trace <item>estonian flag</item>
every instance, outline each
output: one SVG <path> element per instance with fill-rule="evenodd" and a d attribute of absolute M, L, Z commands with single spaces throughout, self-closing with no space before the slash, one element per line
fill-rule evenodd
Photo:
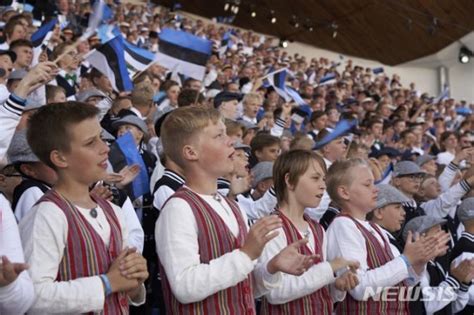
<path fill-rule="evenodd" d="M 194 35 L 181 31 L 166 28 L 162 30 L 159 36 L 159 50 L 156 56 L 159 64 L 169 69 L 174 69 L 178 63 L 180 71 L 183 75 L 191 77 L 197 80 L 203 80 L 205 73 L 207 61 L 212 52 L 212 42 Z"/>
<path fill-rule="evenodd" d="M 349 120 L 345 119 L 338 122 L 338 123 L 332 131 L 321 139 L 320 141 L 316 142 L 315 147 L 314 145 L 313 150 L 317 150 L 321 148 L 332 141 L 342 136 L 350 130 L 355 126 L 357 125 L 357 120 Z"/>
<path fill-rule="evenodd" d="M 325 85 L 332 84 L 336 83 L 336 74 L 334 73 L 328 73 L 319 80 L 319 84 L 320 86 Z"/>
<path fill-rule="evenodd" d="M 285 99 L 286 102 L 289 102 L 291 100 L 291 96 L 287 93 L 286 89 L 286 85 L 285 85 L 287 73 L 286 68 L 284 68 L 276 71 L 265 76 L 269 83 L 281 97 Z"/>
<path fill-rule="evenodd" d="M 105 75 L 110 80 L 113 87 L 117 92 L 126 91 L 132 91 L 133 85 L 128 73 L 124 56 L 124 45 L 120 37 L 117 36 L 89 53 L 85 58 L 91 65 Z"/>
<path fill-rule="evenodd" d="M 124 48 L 125 60 L 127 64 L 137 71 L 144 71 L 155 59 L 155 54 L 147 50 L 132 44 L 126 40 L 120 35 L 122 39 L 124 44 Z"/>

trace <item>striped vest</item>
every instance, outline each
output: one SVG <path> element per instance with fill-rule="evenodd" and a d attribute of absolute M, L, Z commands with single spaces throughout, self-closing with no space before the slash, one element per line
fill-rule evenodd
<path fill-rule="evenodd" d="M 199 195 L 182 186 L 171 198 L 176 197 L 185 200 L 190 206 L 195 217 L 198 229 L 198 236 L 199 252 L 201 263 L 206 264 L 213 260 L 242 246 L 244 242 L 247 232 L 246 225 L 239 209 L 235 202 L 225 198 L 230 207 L 239 225 L 239 234 L 237 239 L 235 237 L 221 218 Z M 166 308 L 168 314 L 214 314 L 251 315 L 255 314 L 253 291 L 250 275 L 243 281 L 232 287 L 220 291 L 199 302 L 187 304 L 182 304 L 174 297 L 162 265 L 160 264 Z"/>
<path fill-rule="evenodd" d="M 50 190 L 37 202 L 51 202 L 55 204 L 62 210 L 66 217 L 68 224 L 68 230 L 67 241 L 63 256 L 60 264 L 56 281 L 68 281 L 80 278 L 95 276 L 106 273 L 113 261 L 120 253 L 122 249 L 122 236 L 120 224 L 110 204 L 105 200 L 96 196 L 91 195 L 94 201 L 100 206 L 104 213 L 110 226 L 111 233 L 109 247 L 107 248 L 100 236 L 77 209 L 74 205 L 62 197 L 54 190 Z M 99 314 L 110 315 L 128 314 L 128 300 L 125 293 L 114 293 L 105 298 L 104 309 Z"/>
<path fill-rule="evenodd" d="M 409 309 L 409 305 L 407 301 L 385 301 L 382 298 L 384 294 L 382 293 L 381 299 L 375 301 L 372 297 L 365 301 L 360 301 L 356 300 L 349 294 L 347 294 L 345 300 L 337 304 L 336 309 L 336 314 L 346 315 L 349 314 L 369 314 L 380 315 L 378 314 L 403 315 L 410 314 Z M 360 223 L 350 216 L 343 214 L 340 216 L 345 216 L 351 219 L 360 231 L 366 241 L 367 259 L 367 263 L 369 270 L 377 268 L 394 259 L 389 244 L 380 229 L 375 224 L 369 223 L 372 227 L 380 236 L 383 239 L 384 245 L 382 246 L 376 237 Z M 389 293 L 386 295 L 392 298 L 399 296 L 399 288 L 405 286 L 404 282 L 402 282 L 393 287 L 384 289 L 394 293 Z M 404 290 L 405 294 L 408 290 Z"/>
<path fill-rule="evenodd" d="M 262 306 L 260 314 L 279 315 L 285 314 L 290 315 L 296 314 L 300 315 L 309 314 L 321 314 L 328 315 L 332 314 L 332 300 L 327 286 L 313 292 L 313 293 L 284 304 L 270 304 L 264 297 L 262 301 Z M 324 234 L 323 228 L 319 224 L 312 220 L 305 214 L 304 218 L 308 223 L 313 234 L 315 247 L 314 254 L 307 245 L 301 247 L 299 252 L 305 255 L 311 255 L 316 254 L 322 258 L 317 258 L 315 263 L 319 263 L 323 261 L 323 250 L 322 250 Z M 287 244 L 289 244 L 302 239 L 302 238 L 298 230 L 286 216 L 277 210 L 276 213 L 282 220 L 283 226 L 282 226 L 287 240 Z"/>

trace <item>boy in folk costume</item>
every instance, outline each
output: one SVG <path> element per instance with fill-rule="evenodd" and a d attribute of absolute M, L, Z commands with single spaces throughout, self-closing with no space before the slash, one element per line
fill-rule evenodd
<path fill-rule="evenodd" d="M 313 151 L 295 150 L 281 154 L 278 158 L 273 169 L 274 184 L 278 202 L 275 212 L 282 220 L 283 226 L 278 236 L 266 244 L 260 260 L 264 262 L 269 261 L 285 247 L 297 240 L 308 239 L 308 243 L 300 248 L 300 252 L 309 255 L 318 255 L 317 263 L 300 276 L 282 274 L 282 285 L 271 290 L 263 299 L 261 314 L 332 314 L 333 304 L 333 299 L 331 295 L 337 291 L 330 292 L 329 285 L 334 283 L 336 288 L 343 291 L 352 289 L 359 283 L 355 272 L 347 271 L 337 279 L 334 274 L 339 271 L 345 271 L 349 267 L 354 270 L 358 268 L 359 263 L 354 261 L 348 261 L 342 258 L 337 258 L 331 261 L 326 261 L 326 255 L 328 244 L 324 230 L 321 225 L 311 219 L 303 211 L 308 207 L 314 208 L 318 205 L 325 190 L 325 164 L 323 159 Z M 334 296 L 335 300 L 343 300 L 345 293 L 338 296 Z"/>
<path fill-rule="evenodd" d="M 312 265 L 314 257 L 299 254 L 297 248 L 306 242 L 303 239 L 287 247 L 265 265 L 257 265 L 257 260 L 267 242 L 279 233 L 273 231 L 281 226 L 281 220 L 276 216 L 265 217 L 248 229 L 246 214 L 238 208 L 235 202 L 219 194 L 217 190 L 217 179 L 233 170 L 233 160 L 234 149 L 231 141 L 226 132 L 222 117 L 217 110 L 194 107 L 184 107 L 173 110 L 165 120 L 161 132 L 164 151 L 166 155 L 182 168 L 186 183 L 166 203 L 160 213 L 155 232 L 158 256 L 160 257 L 162 281 L 167 312 L 171 314 L 255 314 L 254 297 L 266 292 L 270 286 L 278 285 L 280 280 L 279 271 L 295 274 L 300 274 Z M 253 269 L 262 276 L 255 278 L 263 281 L 252 281 L 252 273 Z"/>
<path fill-rule="evenodd" d="M 105 178 L 109 148 L 101 139 L 101 128 L 97 118 L 98 110 L 95 106 L 77 102 L 65 102 L 43 107 L 36 112 L 29 122 L 27 138 L 32 149 L 42 162 L 55 169 L 58 175 L 58 180 L 53 189 L 46 193 L 23 219 L 20 228 L 27 263 L 31 266 L 29 271 L 33 281 L 37 298 L 28 314 L 39 314 L 62 313 L 73 314 L 97 312 L 101 314 L 128 314 L 129 301 L 135 305 L 143 304 L 145 297 L 144 281 L 148 276 L 145 259 L 134 249 L 127 248 L 127 233 L 125 221 L 121 209 L 101 198 L 89 193 L 89 185 Z"/>
<path fill-rule="evenodd" d="M 429 237 L 417 238 L 414 242 L 410 233 L 402 255 L 395 256 L 391 249 L 388 237 L 373 223 L 366 221 L 366 214 L 376 207 L 377 197 L 377 189 L 374 184 L 374 179 L 367 162 L 361 159 L 350 159 L 336 162 L 329 168 L 327 180 L 328 191 L 330 198 L 341 207 L 341 214 L 333 220 L 327 231 L 328 239 L 328 260 L 341 256 L 349 260 L 355 260 L 360 262 L 361 266 L 358 270 L 359 284 L 347 294 L 345 300 L 336 306 L 336 314 L 409 314 L 409 308 L 407 299 L 401 299 L 399 293 L 406 291 L 407 279 L 412 278 L 417 279 L 427 261 L 436 255 L 438 251 L 444 249 L 445 245 L 440 245 L 442 238 L 441 234 Z M 375 298 L 381 288 L 385 290 L 395 291 L 389 295 L 396 298 L 389 301 Z"/>

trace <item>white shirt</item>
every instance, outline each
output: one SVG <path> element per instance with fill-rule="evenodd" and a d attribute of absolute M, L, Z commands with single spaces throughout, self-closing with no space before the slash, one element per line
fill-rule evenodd
<path fill-rule="evenodd" d="M 314 265 L 301 276 L 297 276 L 281 273 L 282 281 L 281 285 L 272 289 L 265 297 L 270 304 L 283 304 L 300 298 L 310 294 L 334 282 L 336 278 L 334 276 L 332 268 L 330 264 L 326 259 L 327 243 L 327 237 L 324 235 L 322 247 L 322 258 L 323 262 Z M 285 234 L 282 228 L 280 227 L 278 236 L 267 243 L 259 260 L 262 264 L 266 264 L 283 249 L 289 244 Z M 309 241 L 307 244 L 313 253 L 315 247 L 314 240 L 314 236 L 311 229 L 308 229 L 309 235 L 308 237 Z M 302 237 L 304 233 L 300 233 Z"/>
<path fill-rule="evenodd" d="M 240 249 L 236 249 L 231 252 L 212 260 L 207 264 L 200 261 L 198 238 L 198 229 L 195 217 L 189 204 L 181 198 L 173 197 L 166 204 L 161 211 L 155 229 L 155 236 L 158 255 L 163 266 L 173 294 L 179 302 L 186 304 L 201 301 L 220 291 L 236 285 L 247 278 L 254 268 L 257 262 L 252 260 L 244 253 Z M 233 213 L 223 197 L 221 202 L 215 200 L 209 195 L 198 195 L 210 205 L 222 219 L 234 236 L 238 235 L 238 223 Z M 266 283 L 256 281 L 253 286 L 257 296 L 261 295 L 269 286 L 269 282 L 278 278 L 274 277 Z M 243 220 L 247 222 L 246 214 L 242 212 Z"/>
<path fill-rule="evenodd" d="M 40 188 L 36 187 L 30 187 L 22 193 L 15 207 L 15 216 L 18 222 L 20 222 L 23 217 L 29 212 L 34 205 L 44 194 L 42 190 Z"/>
<path fill-rule="evenodd" d="M 5 315 L 15 315 L 25 313 L 29 308 L 33 302 L 35 297 L 33 284 L 27 271 L 20 273 L 16 280 L 4 287 L 0 287 L 0 314 Z M 9 203 L 4 196 L 0 193 L 0 256 L 5 256 L 13 263 L 24 263 L 24 258 L 23 251 L 17 224 Z"/>
<path fill-rule="evenodd" d="M 105 300 L 103 284 L 99 276 L 84 277 L 69 281 L 56 281 L 59 266 L 67 243 L 68 227 L 67 219 L 62 210 L 51 202 L 43 202 L 33 207 L 20 223 L 20 231 L 26 259 L 30 266 L 29 272 L 33 281 L 37 298 L 28 314 L 76 314 L 88 312 L 99 312 L 103 309 Z M 101 207 L 96 207 L 98 215 L 94 220 L 89 214 L 89 209 L 78 209 L 101 237 L 105 245 L 109 246 L 110 236 L 110 226 Z M 111 203 L 121 227 L 124 249 L 128 244 L 128 232 L 122 210 Z M 136 304 L 143 304 L 145 299 L 145 291 L 143 286 L 141 295 Z"/>
<path fill-rule="evenodd" d="M 363 301 L 368 299 L 371 292 L 376 293 L 378 287 L 388 287 L 396 285 L 410 276 L 408 268 L 403 259 L 399 256 L 395 256 L 396 253 L 392 253 L 396 258 L 380 267 L 369 270 L 367 263 L 367 251 L 365 238 L 351 219 L 346 217 L 336 217 L 327 230 L 328 242 L 328 261 L 339 257 L 344 257 L 345 259 L 359 261 L 360 267 L 357 272 L 359 279 L 359 285 L 349 292 L 353 298 L 359 301 Z M 384 244 L 382 237 L 370 225 L 367 221 L 358 220 L 365 228 L 369 230 L 382 245 Z M 386 235 L 382 235 L 388 243 L 389 241 Z M 372 288 L 372 291 L 368 291 L 366 292 L 366 288 Z"/>

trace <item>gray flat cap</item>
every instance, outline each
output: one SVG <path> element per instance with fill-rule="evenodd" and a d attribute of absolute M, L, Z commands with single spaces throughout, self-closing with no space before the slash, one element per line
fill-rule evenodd
<path fill-rule="evenodd" d="M 112 123 L 112 127 L 115 131 L 116 130 L 122 125 L 126 124 L 133 125 L 140 129 L 145 135 L 148 135 L 148 129 L 146 123 L 136 115 L 131 114 L 123 117 L 117 120 Z"/>
<path fill-rule="evenodd" d="M 435 157 L 431 155 L 427 154 L 422 155 L 418 156 L 415 162 L 417 165 L 421 167 L 421 166 L 430 161 L 435 159 Z"/>
<path fill-rule="evenodd" d="M 233 145 L 234 149 L 239 149 L 250 150 L 251 148 L 251 147 L 247 145 L 240 142 L 241 141 L 235 141 Z"/>
<path fill-rule="evenodd" d="M 85 102 L 91 97 L 103 97 L 103 98 L 107 97 L 103 92 L 97 89 L 93 88 L 91 89 L 85 90 L 77 94 L 76 97 L 77 101 L 84 102 Z"/>
<path fill-rule="evenodd" d="M 422 215 L 424 216 L 419 216 L 414 218 L 407 222 L 403 231 L 403 236 L 404 240 L 406 240 L 408 235 L 409 230 L 413 233 L 417 233 L 421 234 L 424 233 L 431 228 L 437 225 L 441 225 L 446 224 L 447 220 L 426 215 Z"/>
<path fill-rule="evenodd" d="M 474 219 L 474 197 L 470 197 L 463 200 L 457 210 L 457 215 L 459 219 L 461 222 L 469 220 Z"/>
<path fill-rule="evenodd" d="M 107 141 L 115 141 L 116 138 L 106 130 L 103 128 L 102 127 L 101 138 L 102 140 Z"/>
<path fill-rule="evenodd" d="M 377 203 L 375 209 L 381 208 L 387 205 L 394 204 L 399 204 L 401 203 L 410 201 L 410 199 L 403 194 L 403 193 L 393 186 L 389 184 L 380 184 L 376 186 L 378 188 Z"/>
<path fill-rule="evenodd" d="M 267 161 L 263 161 L 265 162 L 260 162 L 254 166 L 251 170 L 252 173 L 254 177 L 252 183 L 252 188 L 256 187 L 258 183 L 266 179 L 274 177 L 273 176 L 273 162 Z"/>
<path fill-rule="evenodd" d="M 406 175 L 419 174 L 424 174 L 425 172 L 415 163 L 411 161 L 401 161 L 394 165 L 393 177 L 397 177 Z"/>
<path fill-rule="evenodd" d="M 251 129 L 259 129 L 259 127 L 255 124 L 251 122 L 244 120 L 238 120 L 237 122 L 243 126 L 246 130 Z"/>
<path fill-rule="evenodd" d="M 9 147 L 7 151 L 7 156 L 10 163 L 13 164 L 32 162 L 40 162 L 39 158 L 33 153 L 27 141 L 26 134 L 26 130 L 22 130 L 16 132 L 13 137 Z"/>

